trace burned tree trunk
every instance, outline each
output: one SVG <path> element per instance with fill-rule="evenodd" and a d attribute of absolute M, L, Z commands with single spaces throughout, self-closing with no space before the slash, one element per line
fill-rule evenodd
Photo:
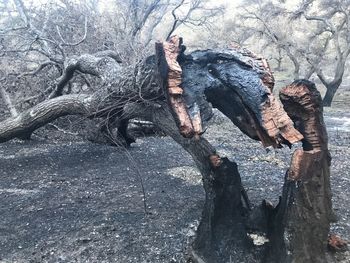
<path fill-rule="evenodd" d="M 290 252 L 290 256 L 293 262 L 328 262 L 332 259 L 327 258 L 327 237 L 329 233 L 330 225 L 333 216 L 331 200 L 330 177 L 330 163 L 331 159 L 328 149 L 328 139 L 323 117 L 322 100 L 320 94 L 313 83 L 305 80 L 299 80 L 281 90 L 280 95 L 281 100 L 286 110 L 295 123 L 297 128 L 304 135 L 303 144 L 303 148 L 295 151 L 293 155 L 290 168 L 287 173 L 285 187 L 289 189 L 284 194 L 288 194 L 289 206 L 286 211 L 285 217 L 286 223 L 286 231 L 289 235 L 288 246 Z"/>
<path fill-rule="evenodd" d="M 261 207 L 257 207 L 251 212 L 248 198 L 241 183 L 240 176 L 235 163 L 217 155 L 214 149 L 204 152 L 202 144 L 205 140 L 201 137 L 197 140 L 193 139 L 186 143 L 173 136 L 193 157 L 202 173 L 204 186 L 206 193 L 206 199 L 201 222 L 198 229 L 196 238 L 190 251 L 190 261 L 199 262 L 285 262 L 289 261 L 304 262 L 311 258 L 303 252 L 304 244 L 295 247 L 291 256 L 289 256 L 291 250 L 284 237 L 295 225 L 293 220 L 289 220 L 291 194 L 298 191 L 291 191 L 291 183 L 286 184 L 280 205 L 275 209 L 265 202 Z M 187 106 L 186 117 L 189 122 L 188 127 L 192 127 L 190 121 L 194 121 L 189 113 L 191 108 L 195 103 L 199 104 L 199 110 L 203 109 L 202 96 L 229 117 L 241 130 L 252 138 L 261 140 L 265 146 L 270 145 L 280 147 L 281 143 L 289 145 L 302 139 L 306 142 L 302 135 L 305 130 L 296 131 L 291 120 L 272 94 L 273 80 L 266 64 L 253 54 L 243 50 L 244 54 L 258 64 L 248 67 L 235 63 L 237 53 L 229 54 L 193 52 L 191 58 L 184 58 L 179 54 L 174 56 L 173 52 L 179 52 L 181 48 L 171 47 L 157 46 L 163 49 L 158 53 L 158 65 L 161 79 L 160 83 L 172 83 L 173 74 L 161 74 L 168 71 L 172 64 L 179 62 L 182 67 L 183 73 L 182 86 L 183 92 L 177 94 L 178 101 L 185 101 Z M 271 240 L 269 244 L 259 249 L 253 246 L 252 240 L 248 236 L 248 231 L 257 224 L 251 220 L 263 221 L 267 222 L 266 234 Z M 170 107 L 176 120 L 182 119 L 176 110 L 178 105 L 170 103 Z M 171 41 L 166 45 L 181 45 L 181 42 Z M 326 243 L 328 230 L 324 239 L 324 235 L 318 239 Z M 209 71 L 200 71 L 206 63 Z M 201 112 L 202 122 L 205 122 L 206 115 Z M 285 228 L 285 222 L 291 222 L 290 228 Z M 315 244 L 310 243 L 310 248 L 316 251 Z M 178 127 L 181 134 L 181 122 L 177 121 Z M 329 196 L 325 196 L 325 201 L 330 202 Z M 259 214 L 256 210 L 266 210 Z M 178 59 L 175 63 L 171 58 Z M 189 60 L 194 62 L 189 65 Z M 309 240 L 313 236 L 309 234 Z M 239 83 L 235 82 L 239 78 Z"/>
<path fill-rule="evenodd" d="M 185 138 L 178 130 L 173 118 L 169 111 L 165 108 L 161 108 L 153 111 L 152 120 L 155 124 L 184 148 L 191 155 L 195 162 L 203 177 L 203 183 L 206 194 L 202 217 L 197 233 L 196 241 L 188 252 L 189 260 L 196 262 L 226 262 L 232 253 L 232 249 L 234 248 L 242 262 L 252 262 L 252 255 L 241 248 L 247 248 L 253 245 L 246 234 L 244 223 L 249 207 L 237 167 L 236 163 L 231 161 L 226 158 L 222 158 L 217 154 L 215 149 L 207 140 L 202 137 Z"/>
<path fill-rule="evenodd" d="M 157 120 L 153 120 L 162 130 L 180 144 L 191 154 L 203 176 L 203 183 L 206 194 L 205 204 L 195 243 L 189 252 L 191 260 L 198 262 L 219 262 L 229 257 L 233 248 L 237 246 L 241 259 L 247 262 L 251 260 L 251 255 L 245 254 L 241 247 L 250 246 L 250 241 L 247 236 L 243 222 L 249 208 L 247 204 L 243 204 L 241 197 L 244 191 L 236 163 L 220 157 L 212 146 L 200 135 L 202 131 L 202 116 L 205 121 L 208 116 L 200 112 L 202 107 L 198 107 L 198 99 L 188 100 L 189 96 L 198 96 L 198 94 L 188 94 L 193 92 L 193 88 L 182 79 L 181 69 L 178 59 L 181 54 L 181 39 L 174 37 L 167 42 L 156 44 L 156 52 L 159 77 L 159 82 L 167 95 L 169 108 L 178 127 L 172 125 L 171 116 L 166 111 L 154 113 Z M 195 77 L 187 75 L 184 79 Z M 187 94 L 187 104 L 185 98 Z"/>
<path fill-rule="evenodd" d="M 270 145 L 278 147 L 283 143 L 289 145 L 300 140 L 303 142 L 303 149 L 297 150 L 293 157 L 291 167 L 288 172 L 280 204 L 275 208 L 265 202 L 251 211 L 248 199 L 241 184 L 240 176 L 235 163 L 217 155 L 214 149 L 208 152 L 202 150 L 203 137 L 190 143 L 184 143 L 175 138 L 194 158 L 203 176 L 203 182 L 206 193 L 206 200 L 200 225 L 191 250 L 190 261 L 201 262 L 329 262 L 326 256 L 327 240 L 332 212 L 329 179 L 329 155 L 327 147 L 327 135 L 323 121 L 321 100 L 318 92 L 313 84 L 308 82 L 296 82 L 282 91 L 281 96 L 285 108 L 294 121 L 299 132 L 294 129 L 292 122 L 284 110 L 272 95 L 273 80 L 269 74 L 268 66 L 251 53 L 246 54 L 254 61 L 258 61 L 257 66 L 241 67 L 234 63 L 236 57 L 229 54 L 193 52 L 190 58 L 172 54 L 182 49 L 163 45 L 162 53 L 158 51 L 158 65 L 161 79 L 161 83 L 171 83 L 172 74 L 161 74 L 168 71 L 172 63 L 180 62 L 183 72 L 182 86 L 183 92 L 176 95 L 178 100 L 187 104 L 186 120 L 193 121 L 189 112 L 197 102 L 201 111 L 206 105 L 200 101 L 202 96 L 229 117 L 241 130 L 252 138 L 261 140 L 265 146 Z M 270 242 L 260 249 L 254 247 L 247 234 L 249 230 L 255 226 L 253 220 L 268 222 L 265 230 Z M 170 108 L 176 120 L 182 119 L 176 110 L 177 105 L 170 102 Z M 167 45 L 181 45 L 181 42 L 170 40 Z M 206 115 L 200 112 L 201 120 L 204 124 Z M 200 71 L 206 63 L 209 71 Z M 206 158 L 198 157 L 198 153 L 206 153 Z M 177 121 L 178 127 L 181 133 L 181 122 Z M 175 62 L 170 59 L 179 58 Z M 256 210 L 264 210 L 257 214 Z M 190 65 L 189 60 L 195 62 Z M 235 82 L 239 78 L 239 83 Z"/>
<path fill-rule="evenodd" d="M 284 107 L 272 94 L 274 80 L 266 60 L 245 49 L 237 47 L 232 49 L 195 51 L 186 56 L 181 39 L 172 36 L 169 41 L 156 44 L 156 55 L 149 57 L 134 67 L 120 65 L 119 61 L 108 55 L 98 56 L 84 55 L 72 61 L 68 74 L 68 78 L 77 70 L 100 77 L 103 85 L 94 93 L 87 95 L 67 95 L 45 101 L 13 118 L 0 123 L 0 143 L 16 137 L 28 137 L 35 129 L 60 116 L 71 114 L 79 114 L 89 118 L 105 118 L 108 133 L 109 122 L 120 123 L 119 133 L 127 139 L 126 124 L 130 118 L 139 118 L 151 121 L 183 147 L 193 158 L 203 177 L 203 184 L 206 194 L 202 217 L 195 240 L 189 251 L 189 261 L 196 262 L 310 262 L 325 262 L 324 258 L 331 214 L 329 179 L 329 155 L 327 147 L 327 136 L 322 117 L 322 109 L 320 97 L 312 83 L 306 82 L 296 82 L 282 90 L 281 97 Z M 295 152 L 286 180 L 280 203 L 276 208 L 266 202 L 259 206 L 251 207 L 248 197 L 243 187 L 236 163 L 218 155 L 215 149 L 202 135 L 208 120 L 212 117 L 212 106 L 220 110 L 244 133 L 253 139 L 261 141 L 264 146 L 280 147 L 302 141 L 304 147 Z M 269 244 L 256 248 L 248 234 L 256 225 L 255 221 L 267 222 L 260 231 L 264 231 L 270 240 Z M 61 94 L 63 86 L 58 84 L 54 97 Z M 62 82 L 67 83 L 67 78 L 62 78 Z"/>

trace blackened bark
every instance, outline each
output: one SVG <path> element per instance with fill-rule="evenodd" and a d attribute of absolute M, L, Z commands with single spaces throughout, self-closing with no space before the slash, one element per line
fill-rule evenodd
<path fill-rule="evenodd" d="M 128 147 L 129 146 L 133 143 L 135 142 L 135 138 L 131 137 L 128 133 L 128 126 L 129 120 L 124 118 L 125 119 L 121 118 L 119 123 L 118 126 L 118 134 L 121 140 L 121 142 L 123 145 Z"/>
<path fill-rule="evenodd" d="M 203 182 L 206 193 L 206 198 L 201 221 L 197 231 L 196 241 L 193 243 L 192 258 L 195 260 L 201 259 L 206 262 L 229 262 L 230 258 L 239 259 L 245 262 L 249 262 L 255 259 L 250 250 L 253 246 L 252 242 L 248 237 L 245 223 L 248 213 L 248 208 L 242 202 L 242 195 L 243 187 L 241 183 L 241 179 L 235 162 L 230 161 L 226 158 L 222 158 L 218 166 L 212 165 L 212 178 L 204 178 Z"/>
<path fill-rule="evenodd" d="M 302 135 L 295 129 L 292 122 L 283 109 L 281 105 L 273 96 L 272 91 L 274 80 L 268 65 L 264 59 L 243 48 L 234 48 L 226 50 L 216 50 L 198 51 L 192 52 L 189 56 L 179 55 L 179 63 L 182 68 L 182 86 L 187 107 L 191 110 L 197 105 L 199 108 L 202 121 L 204 125 L 209 114 L 208 109 L 209 107 L 208 102 L 221 111 L 244 133 L 252 138 L 261 140 L 264 145 L 278 147 L 282 144 L 292 144 L 302 139 Z"/>
<path fill-rule="evenodd" d="M 152 116 L 150 120 L 158 126 L 166 134 L 170 136 L 186 150 L 193 158 L 203 177 L 203 184 L 206 194 L 202 217 L 197 233 L 196 238 L 192 246 L 189 250 L 189 262 L 229 262 L 231 257 L 234 260 L 239 259 L 243 262 L 255 262 L 254 257 L 248 250 L 252 247 L 252 243 L 247 234 L 245 224 L 248 208 L 247 204 L 241 201 L 245 198 L 245 194 L 237 167 L 236 163 L 231 161 L 226 158 L 221 158 L 217 154 L 214 147 L 203 137 L 189 139 L 182 136 L 178 130 L 173 118 L 166 106 L 162 108 L 156 109 L 152 111 Z"/>
<path fill-rule="evenodd" d="M 284 143 L 289 144 L 303 139 L 302 135 L 294 129 L 293 123 L 271 92 L 273 87 L 273 78 L 266 62 L 260 59 L 254 54 L 245 50 L 194 52 L 189 58 L 178 53 L 181 49 L 179 42 L 172 38 L 170 45 L 176 43 L 172 48 L 176 53 L 169 52 L 169 43 L 157 44 L 157 63 L 159 75 L 159 82 L 170 98 L 175 95 L 168 91 L 172 89 L 181 90 L 176 94 L 179 100 L 168 100 L 168 104 L 178 125 L 179 132 L 187 138 L 189 133 L 183 133 L 184 124 L 193 131 L 193 120 L 186 110 L 198 105 L 201 111 L 209 106 L 203 102 L 203 97 L 229 117 L 240 129 L 251 137 L 262 141 L 264 145 L 272 145 L 277 147 Z M 242 203 L 243 197 L 249 202 L 242 186 L 236 163 L 232 162 L 225 158 L 220 158 L 212 148 L 208 151 L 203 150 L 203 145 L 207 142 L 200 136 L 194 139 L 181 139 L 171 134 L 193 157 L 203 176 L 203 183 L 206 194 L 206 200 L 196 238 L 192 246 L 190 260 L 197 262 L 259 262 L 264 249 L 253 249 L 253 242 L 248 236 L 248 230 L 268 231 L 273 244 L 279 243 L 279 259 L 286 259 L 288 251 L 283 240 L 285 230 L 281 220 L 285 215 L 289 198 L 284 196 L 278 210 L 265 204 L 250 213 L 249 206 Z M 172 65 L 176 65 L 177 72 L 183 72 L 181 88 L 178 74 L 170 74 Z M 253 228 L 257 226 L 255 221 L 265 222 L 264 226 L 259 229 Z M 246 64 L 242 56 L 248 56 L 250 62 Z M 179 112 L 179 108 L 184 108 L 184 100 L 188 109 Z M 206 123 L 205 114 L 201 114 L 202 122 Z M 167 56 L 177 60 L 165 60 Z M 182 68 L 178 68 L 178 61 Z"/>

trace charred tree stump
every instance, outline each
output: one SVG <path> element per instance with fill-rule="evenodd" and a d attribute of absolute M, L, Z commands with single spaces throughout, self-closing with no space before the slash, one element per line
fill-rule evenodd
<path fill-rule="evenodd" d="M 287 172 L 282 201 L 279 208 L 279 218 L 275 218 L 275 225 L 285 226 L 284 232 L 284 242 L 282 242 L 282 229 L 275 229 L 272 233 L 276 236 L 271 236 L 274 242 L 271 243 L 271 249 L 267 262 L 294 262 L 298 263 L 307 262 L 330 262 L 331 260 L 326 253 L 327 249 L 327 239 L 333 215 L 331 200 L 330 177 L 330 155 L 328 149 L 328 139 L 323 117 L 322 100 L 320 94 L 313 83 L 305 80 L 299 80 L 282 89 L 280 93 L 280 97 L 285 109 L 294 122 L 297 128 L 304 136 L 302 149 L 297 149 L 293 155 L 290 168 Z M 288 253 L 285 255 L 276 252 L 276 248 L 280 248 L 283 243 Z M 275 256 L 277 255 L 282 256 L 282 258 Z"/>
<path fill-rule="evenodd" d="M 241 181 L 240 175 L 237 168 L 237 164 L 225 158 L 221 158 L 214 154 L 210 158 L 212 177 L 203 179 L 203 182 L 206 194 L 206 198 L 201 221 L 197 231 L 196 239 L 192 246 L 191 256 L 193 261 L 198 262 L 204 261 L 207 262 L 222 262 L 227 261 L 235 253 L 235 258 L 238 257 L 245 262 L 252 262 L 253 256 L 249 250 L 253 245 L 252 241 L 248 238 L 245 223 L 249 208 L 247 203 L 242 203 L 242 194 L 244 190 Z"/>
<path fill-rule="evenodd" d="M 247 235 L 244 223 L 249 209 L 247 202 L 242 202 L 245 198 L 245 194 L 237 167 L 236 163 L 231 161 L 226 158 L 222 158 L 216 153 L 215 149 L 207 140 L 202 137 L 196 138 L 185 138 L 179 131 L 169 110 L 165 107 L 153 110 L 150 120 L 178 143 L 191 155 L 203 177 L 203 184 L 206 194 L 202 217 L 197 233 L 196 239 L 192 246 L 188 252 L 189 262 L 227 262 L 234 251 L 235 257 L 239 258 L 244 262 L 252 262 L 253 256 L 247 251 L 253 244 Z"/>

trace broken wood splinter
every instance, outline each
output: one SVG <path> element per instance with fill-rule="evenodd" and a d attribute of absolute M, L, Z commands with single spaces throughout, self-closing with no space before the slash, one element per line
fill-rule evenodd
<path fill-rule="evenodd" d="M 197 140 L 202 132 L 202 127 L 200 114 L 192 119 L 188 112 L 188 109 L 183 97 L 183 90 L 181 86 L 182 80 L 182 69 L 177 60 L 181 52 L 182 39 L 177 36 L 173 36 L 168 41 L 156 44 L 156 51 L 158 62 L 158 69 L 161 73 L 163 71 L 162 66 L 165 66 L 167 74 L 160 77 L 167 79 L 161 81 L 163 90 L 166 91 L 168 102 L 177 125 L 182 136 L 186 138 L 192 138 L 194 135 Z M 166 63 L 162 62 L 161 60 L 165 60 Z"/>
<path fill-rule="evenodd" d="M 222 163 L 223 162 L 220 156 L 216 154 L 211 155 L 209 157 L 210 163 L 213 168 L 217 168 L 220 167 L 220 166 Z"/>

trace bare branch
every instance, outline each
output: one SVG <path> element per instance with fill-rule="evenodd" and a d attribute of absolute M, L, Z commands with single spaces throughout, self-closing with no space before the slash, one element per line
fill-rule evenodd
<path fill-rule="evenodd" d="M 17 10 L 19 13 L 21 18 L 25 24 L 25 26 L 33 36 L 36 40 L 40 41 L 44 48 L 43 52 L 44 52 L 47 57 L 51 57 L 51 54 L 52 52 L 47 43 L 48 39 L 44 39 L 43 37 L 43 33 L 36 28 L 31 22 L 30 18 L 27 13 L 24 5 L 22 1 L 23 0 L 14 0 Z"/>
<path fill-rule="evenodd" d="M 74 43 L 70 43 L 65 41 L 61 33 L 58 25 L 57 24 L 56 29 L 62 43 L 62 45 L 67 46 L 76 46 L 82 43 L 86 39 L 87 35 L 87 27 L 88 23 L 87 16 L 85 16 L 84 29 L 84 34 L 82 38 L 78 41 Z"/>
<path fill-rule="evenodd" d="M 46 61 L 42 63 L 35 69 L 35 70 L 27 72 L 24 72 L 19 75 L 18 74 L 18 78 L 21 78 L 25 76 L 30 76 L 28 75 L 32 76 L 35 75 L 45 68 L 46 67 L 50 65 L 54 64 L 58 65 L 59 64 L 53 61 Z"/>
<path fill-rule="evenodd" d="M 319 21 L 323 23 L 326 27 L 325 29 L 333 34 L 337 31 L 335 27 L 327 18 L 318 16 L 309 16 L 304 13 L 304 16 L 306 20 L 311 21 Z"/>
<path fill-rule="evenodd" d="M 179 20 L 176 14 L 176 10 L 178 9 L 184 4 L 185 0 L 181 0 L 181 2 L 177 5 L 175 7 L 172 11 L 172 13 L 171 11 L 174 21 L 172 27 L 169 32 L 166 38 L 166 40 L 170 40 L 169 39 L 178 26 L 178 24 Z"/>
<path fill-rule="evenodd" d="M 132 32 L 132 36 L 135 37 L 140 30 L 142 29 L 149 17 L 159 6 L 160 0 L 153 0 L 153 2 L 149 5 L 145 11 L 141 20 L 137 22 L 135 27 L 134 28 Z M 135 23 L 137 21 L 136 19 Z M 135 11 L 136 13 L 136 10 Z"/>

